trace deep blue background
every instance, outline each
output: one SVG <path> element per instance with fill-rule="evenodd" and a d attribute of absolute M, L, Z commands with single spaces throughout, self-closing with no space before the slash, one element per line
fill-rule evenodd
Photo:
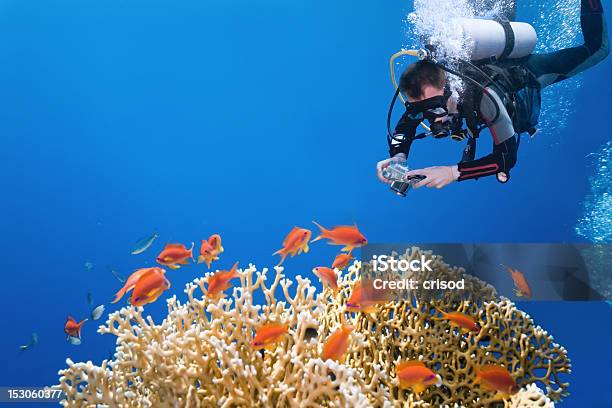
<path fill-rule="evenodd" d="M 107 302 L 119 287 L 106 266 L 112 266 L 124 274 L 150 264 L 165 241 L 196 242 L 215 232 L 222 234 L 226 250 L 216 267 L 229 267 L 234 261 L 272 267 L 284 236 L 294 225 L 312 226 L 311 219 L 326 225 L 357 222 L 371 242 L 565 242 L 577 240 L 574 229 L 592 170 L 585 156 L 597 150 L 611 135 L 605 121 L 611 114 L 610 59 L 583 74 L 574 112 L 562 134 L 545 134 L 521 147 L 520 159 L 507 186 L 488 179 L 451 185 L 442 191 L 421 189 L 402 201 L 374 178 L 375 163 L 386 156 L 385 117 L 392 91 L 387 72 L 388 57 L 406 41 L 402 20 L 411 7 L 408 2 L 272 0 L 161 1 L 3 0 L 0 4 L 0 209 L 0 246 L 2 252 L 0 385 L 40 385 L 54 383 L 66 357 L 99 363 L 113 347 L 113 337 L 96 335 L 93 322 L 85 324 L 82 347 L 66 344 L 62 328 L 68 313 L 79 319 L 88 315 L 86 292 L 92 290 L 96 303 Z M 520 306 L 567 348 L 574 363 L 568 407 L 611 406 L 611 309 L 603 304 L 540 303 Z M 426 141 L 414 147 L 412 167 L 455 163 L 462 149 L 458 144 Z M 337 248 L 316 242 L 309 254 L 286 261 L 287 273 L 309 276 L 311 267 L 331 261 Z M 173 292 L 181 295 L 184 283 L 204 273 L 200 265 L 169 272 Z M 152 249 L 139 256 L 129 255 L 133 241 L 156 230 L 161 236 Z M 16 347 L 28 341 L 31 331 L 39 332 L 40 342 L 31 352 L 20 354 Z M 165 305 L 160 300 L 146 308 L 159 320 Z M 93 271 L 83 270 L 86 260 L 95 264 Z"/>

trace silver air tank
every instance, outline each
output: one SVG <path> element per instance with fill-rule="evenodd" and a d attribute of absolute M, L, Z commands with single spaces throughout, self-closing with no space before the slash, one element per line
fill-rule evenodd
<path fill-rule="evenodd" d="M 459 18 L 457 22 L 468 45 L 470 53 L 470 59 L 474 61 L 492 57 L 499 59 L 510 58 L 520 58 L 529 55 L 535 47 L 537 39 L 537 35 L 534 28 L 529 23 L 488 20 L 484 19 L 475 19 Z"/>

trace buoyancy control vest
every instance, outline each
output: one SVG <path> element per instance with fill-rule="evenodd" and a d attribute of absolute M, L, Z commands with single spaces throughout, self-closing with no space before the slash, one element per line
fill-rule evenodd
<path fill-rule="evenodd" d="M 535 77 L 530 71 L 515 60 L 506 60 L 502 62 L 484 61 L 468 64 L 463 69 L 463 73 L 475 80 L 484 87 L 493 89 L 501 100 L 512 122 L 514 130 L 517 134 L 527 133 L 533 136 L 537 130 L 541 106 L 541 88 Z M 467 126 L 473 137 L 477 137 L 482 129 L 490 125 L 484 121 L 480 111 L 480 107 L 483 94 L 481 90 L 468 83 L 459 105 L 459 113 L 465 118 Z"/>

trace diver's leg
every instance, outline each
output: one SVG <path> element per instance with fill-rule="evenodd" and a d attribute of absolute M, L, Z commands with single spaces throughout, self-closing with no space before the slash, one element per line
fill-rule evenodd
<path fill-rule="evenodd" d="M 534 74 L 543 87 L 553 84 L 573 76 L 593 66 L 604 59 L 609 53 L 607 29 L 603 15 L 603 10 L 600 0 L 581 0 L 581 26 L 585 44 L 577 47 L 569 48 L 546 54 L 534 54 L 528 57 L 525 62 L 526 67 Z"/>

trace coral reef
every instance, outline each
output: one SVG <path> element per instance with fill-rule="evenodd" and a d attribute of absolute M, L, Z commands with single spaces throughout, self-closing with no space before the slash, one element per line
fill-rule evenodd
<path fill-rule="evenodd" d="M 419 259 L 424 254 L 432 260 L 430 272 L 412 272 L 402 277 L 421 281 L 438 279 L 448 281 L 465 280 L 465 292 L 446 291 L 438 293 L 438 298 L 431 299 L 432 294 L 421 287 L 417 290 L 405 291 L 403 300 L 392 302 L 378 309 L 376 313 L 355 315 L 357 332 L 365 337 L 365 341 L 352 349 L 347 364 L 362 367 L 367 373 L 370 366 L 380 366 L 394 378 L 395 361 L 420 359 L 442 377 L 443 387 L 431 387 L 418 397 L 435 406 L 445 404 L 472 407 L 488 407 L 495 403 L 494 393 L 484 391 L 473 385 L 475 369 L 487 363 L 503 364 L 518 380 L 519 386 L 524 387 L 529 384 L 536 384 L 545 387 L 549 399 L 558 401 L 567 394 L 568 384 L 560 381 L 559 373 L 570 373 L 570 363 L 565 349 L 555 343 L 545 330 L 535 325 L 528 315 L 517 309 L 513 303 L 504 298 L 497 300 L 494 288 L 478 279 L 466 274 L 459 268 L 452 268 L 445 264 L 440 257 L 413 248 L 401 257 L 407 260 Z M 446 311 L 457 311 L 477 317 L 483 330 L 477 335 L 464 335 L 443 321 L 434 321 L 430 318 L 435 312 L 433 306 Z M 340 285 L 343 293 L 331 302 L 327 303 L 322 326 L 328 330 L 337 326 L 339 312 L 344 309 L 350 287 L 360 271 L 354 266 L 343 279 Z M 412 398 L 410 392 L 400 390 L 395 380 L 387 382 L 395 407 Z M 525 399 L 522 395 L 515 400 L 524 404 Z M 536 392 L 531 388 L 531 397 Z"/>
<path fill-rule="evenodd" d="M 168 299 L 168 315 L 157 325 L 150 316 L 143 316 L 143 307 L 126 307 L 112 314 L 98 332 L 117 336 L 117 348 L 112 362 L 105 360 L 99 365 L 67 361 L 68 367 L 60 371 L 59 388 L 65 392 L 64 406 L 161 407 L 167 406 L 276 407 L 439 407 L 493 407 L 494 395 L 472 384 L 474 371 L 479 365 L 492 362 L 503 363 L 518 381 L 522 391 L 497 405 L 507 407 L 551 407 L 566 394 L 568 384 L 561 381 L 558 375 L 569 372 L 570 364 L 565 350 L 507 299 L 497 299 L 492 287 L 443 263 L 439 257 L 425 253 L 432 260 L 432 277 L 449 279 L 463 277 L 475 300 L 460 299 L 449 292 L 432 301 L 422 302 L 417 291 L 407 292 L 405 299 L 378 306 L 375 312 L 350 315 L 356 327 L 344 363 L 319 358 L 324 340 L 340 326 L 340 316 L 352 286 L 359 277 L 361 262 L 355 262 L 339 282 L 340 290 L 336 297 L 327 289 L 318 294 L 308 279 L 297 276 L 294 281 L 285 278 L 282 267 L 258 272 L 253 265 L 240 271 L 240 282 L 226 298 L 212 300 L 206 297 L 206 283 L 212 274 L 197 279 L 186 287 L 187 302 L 182 303 L 175 297 Z M 420 359 L 442 377 L 443 385 L 438 388 L 431 387 L 418 396 L 398 387 L 394 366 L 401 359 Z M 459 310 L 477 315 L 484 329 L 477 335 L 464 335 L 439 320 L 432 321 L 433 305 L 444 310 Z M 272 350 L 254 351 L 251 344 L 256 327 L 268 322 L 280 322 L 289 325 L 288 335 Z M 414 248 L 402 256 L 406 258 L 421 257 L 420 249 Z"/>

